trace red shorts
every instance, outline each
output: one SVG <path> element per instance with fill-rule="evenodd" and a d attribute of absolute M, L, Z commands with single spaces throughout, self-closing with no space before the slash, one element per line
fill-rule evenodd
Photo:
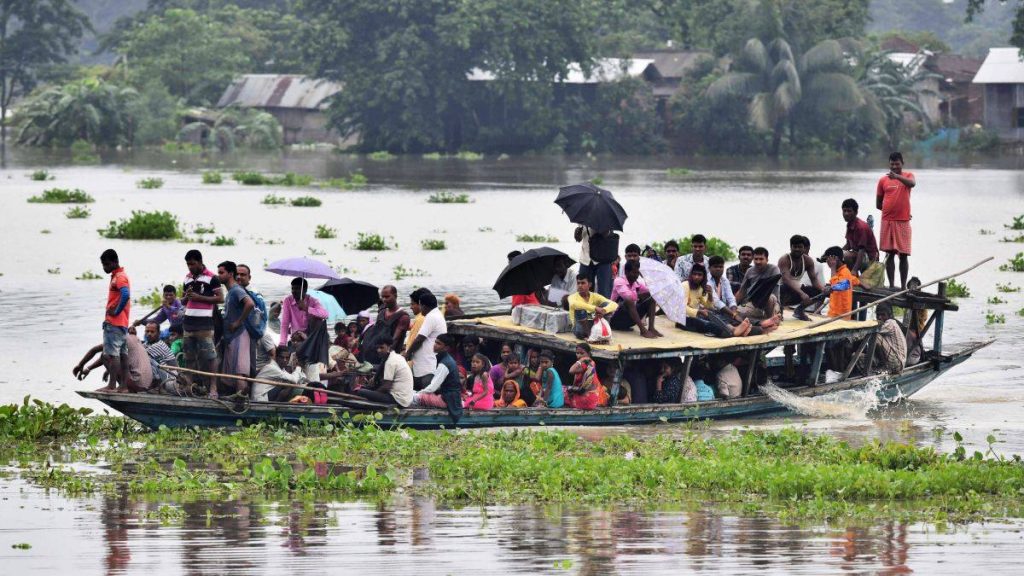
<path fill-rule="evenodd" d="M 880 250 L 889 253 L 895 253 L 907 255 L 911 255 L 911 248 L 912 234 L 910 221 L 895 221 L 882 219 L 880 239 Z"/>

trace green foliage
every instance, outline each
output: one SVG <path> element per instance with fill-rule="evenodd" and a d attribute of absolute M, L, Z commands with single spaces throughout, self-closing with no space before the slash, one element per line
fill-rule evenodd
<path fill-rule="evenodd" d="M 318 207 L 322 204 L 321 200 L 315 197 L 309 196 L 301 196 L 291 200 L 290 204 L 295 207 Z"/>
<path fill-rule="evenodd" d="M 1006 304 L 1007 301 L 997 296 L 992 296 L 987 299 L 987 304 L 992 305 Z"/>
<path fill-rule="evenodd" d="M 1003 237 L 999 242 L 1008 243 L 1024 243 L 1024 234 L 1019 234 L 1015 237 Z"/>
<path fill-rule="evenodd" d="M 1007 283 L 1005 284 L 1001 283 L 997 283 L 996 288 L 998 292 L 1003 293 L 1016 293 L 1021 292 L 1021 287 L 1017 286 Z"/>
<path fill-rule="evenodd" d="M 91 211 L 86 207 L 79 206 L 75 206 L 68 209 L 65 213 L 66 218 L 71 219 L 85 219 L 91 216 Z"/>
<path fill-rule="evenodd" d="M 60 267 L 55 267 L 53 268 L 49 268 L 47 269 L 47 273 L 53 275 L 57 275 L 61 274 L 61 270 Z"/>
<path fill-rule="evenodd" d="M 203 184 L 220 184 L 223 182 L 223 178 L 220 172 L 216 171 L 208 171 L 202 173 L 202 180 Z"/>
<path fill-rule="evenodd" d="M 392 160 L 396 157 L 386 150 L 379 150 L 367 154 L 367 158 L 371 160 L 380 161 L 387 161 Z"/>
<path fill-rule="evenodd" d="M 212 223 L 208 225 L 196 225 L 193 230 L 193 233 L 198 235 L 209 234 L 213 234 L 216 232 L 215 227 Z"/>
<path fill-rule="evenodd" d="M 219 112 L 212 124 L 205 121 L 196 121 L 183 126 L 176 136 L 180 141 L 196 141 L 204 147 L 214 147 L 222 151 L 230 151 L 237 148 L 271 150 L 280 148 L 283 143 L 283 129 L 275 117 L 267 112 L 253 108 L 244 108 L 233 106 Z"/>
<path fill-rule="evenodd" d="M 888 30 L 881 35 L 880 39 L 884 41 L 895 38 L 904 40 L 919 47 L 921 49 L 935 52 L 948 53 L 953 51 L 948 44 L 944 41 L 934 32 L 930 30 Z"/>
<path fill-rule="evenodd" d="M 318 239 L 329 239 L 336 238 L 337 234 L 336 229 L 323 224 L 318 224 L 315 230 L 314 237 Z"/>
<path fill-rule="evenodd" d="M 366 186 L 368 182 L 368 178 L 359 171 L 351 173 L 348 178 L 335 178 L 329 179 L 326 183 L 328 186 L 345 190 L 350 190 Z"/>
<path fill-rule="evenodd" d="M 947 281 L 946 292 L 947 297 L 953 298 L 964 297 L 964 298 L 971 297 L 970 289 L 966 284 L 960 282 L 955 278 Z"/>
<path fill-rule="evenodd" d="M 16 549 L 27 550 L 32 548 L 32 545 L 28 543 L 16 543 L 11 545 L 11 549 Z"/>
<path fill-rule="evenodd" d="M 295 186 L 308 186 L 312 184 L 313 180 L 312 176 L 309 175 L 299 174 L 288 172 L 275 181 L 275 184 L 292 187 Z"/>
<path fill-rule="evenodd" d="M 450 204 L 463 204 L 472 202 L 468 194 L 464 193 L 458 193 L 458 194 L 448 191 L 442 191 L 430 195 L 427 200 L 429 203 Z"/>
<path fill-rule="evenodd" d="M 1014 257 L 1009 259 L 1008 262 L 1000 266 L 999 269 L 1001 271 L 1024 272 L 1024 253 L 1017 253 Z"/>
<path fill-rule="evenodd" d="M 79 275 L 74 278 L 77 280 L 100 280 L 104 278 L 102 275 L 95 273 L 91 271 L 86 271 Z"/>
<path fill-rule="evenodd" d="M 1005 314 L 997 314 L 990 310 L 987 311 L 985 316 L 987 325 L 1005 324 L 1006 322 Z"/>
<path fill-rule="evenodd" d="M 70 149 L 72 156 L 72 162 L 75 164 L 99 164 L 100 158 L 96 151 L 95 146 L 88 141 L 83 139 L 78 139 L 71 143 Z"/>
<path fill-rule="evenodd" d="M 470 151 L 459 151 L 454 157 L 459 160 L 471 161 L 475 161 L 482 160 L 485 156 L 482 154 Z"/>
<path fill-rule="evenodd" d="M 56 177 L 47 171 L 49 170 L 41 169 L 33 172 L 28 176 L 34 181 L 43 181 L 54 180 Z"/>
<path fill-rule="evenodd" d="M 134 89 L 117 85 L 98 78 L 85 78 L 62 85 L 50 86 L 26 99 L 19 107 L 15 123 L 19 126 L 16 142 L 23 145 L 53 147 L 68 147 L 81 140 L 89 147 L 88 151 L 80 150 L 74 155 L 80 163 L 92 163 L 83 161 L 93 155 L 92 146 L 111 147 L 132 145 L 134 135 L 133 129 L 138 119 L 131 113 L 138 94 Z"/>
<path fill-rule="evenodd" d="M 71 190 L 58 188 L 53 188 L 44 191 L 41 196 L 32 196 L 27 201 L 31 203 L 90 203 L 94 202 L 94 198 L 80 189 L 75 189 Z"/>
<path fill-rule="evenodd" d="M 145 178 L 138 181 L 136 183 L 137 188 L 144 189 L 158 189 L 162 187 L 164 183 L 163 179 L 156 177 L 148 177 L 150 178 Z"/>
<path fill-rule="evenodd" d="M 421 157 L 426 160 L 440 160 L 446 157 L 438 152 L 431 152 L 429 153 L 424 153 Z"/>
<path fill-rule="evenodd" d="M 400 281 L 406 278 L 413 277 L 420 277 L 428 275 L 425 271 L 417 268 L 407 268 L 402 264 L 398 264 L 393 267 L 392 271 L 393 279 L 396 281 Z"/>
<path fill-rule="evenodd" d="M 559 242 L 558 237 L 549 235 L 537 234 L 517 234 L 515 238 L 517 242 L 532 243 L 554 243 Z"/>
<path fill-rule="evenodd" d="M 989 152 L 998 149 L 1001 145 L 1001 140 L 997 131 L 987 130 L 982 127 L 969 127 L 961 130 L 957 145 L 957 149 L 964 152 Z"/>
<path fill-rule="evenodd" d="M 717 237 L 712 236 L 707 238 L 706 247 L 706 256 L 720 256 L 728 262 L 736 259 L 737 255 L 731 244 Z M 681 258 L 684 255 L 692 252 L 692 244 L 690 235 L 676 240 L 679 246 L 679 252 Z M 659 254 L 664 255 L 664 250 L 665 242 L 652 242 L 648 244 Z"/>
<path fill-rule="evenodd" d="M 266 195 L 261 201 L 262 204 L 267 205 L 282 205 L 287 204 L 287 199 L 281 196 L 272 193 Z"/>
<path fill-rule="evenodd" d="M 445 240 L 441 239 L 425 239 L 421 241 L 421 246 L 423 250 L 443 250 L 447 249 Z"/>
<path fill-rule="evenodd" d="M 684 168 L 669 168 L 666 172 L 669 177 L 683 177 L 688 176 L 692 173 L 690 169 Z"/>
<path fill-rule="evenodd" d="M 167 87 L 157 78 L 146 78 L 137 85 L 137 96 L 128 102 L 128 114 L 134 121 L 131 132 L 131 143 L 136 146 L 164 144 L 167 152 L 166 144 L 176 144 L 172 142 L 179 130 L 179 118 L 186 112 L 183 101 L 170 93 Z M 202 150 L 187 149 L 188 143 L 176 143 L 179 145 L 172 152 L 182 152 L 197 153 Z"/>
<path fill-rule="evenodd" d="M 392 249 L 398 246 L 392 246 L 389 240 L 394 240 L 389 237 L 386 239 L 381 235 L 374 233 L 370 233 L 358 232 L 356 240 L 351 245 L 354 249 L 362 251 L 383 251 Z"/>
<path fill-rule="evenodd" d="M 159 287 L 153 287 L 150 292 L 134 298 L 135 303 L 141 306 L 151 308 L 155 308 L 162 305 L 162 289 Z"/>
<path fill-rule="evenodd" d="M 1004 225 L 1004 227 L 1013 230 L 1024 230 L 1024 214 L 1017 216 L 1013 217 L 1013 220 L 1011 224 Z"/>
<path fill-rule="evenodd" d="M 181 234 L 177 217 L 168 211 L 133 211 L 130 218 L 110 222 L 107 228 L 99 230 L 100 234 L 105 238 L 118 239 L 175 239 L 181 237 Z"/>
<path fill-rule="evenodd" d="M 274 179 L 261 173 L 251 172 L 236 172 L 232 174 L 232 179 L 244 185 L 271 185 L 275 183 Z"/>
<path fill-rule="evenodd" d="M 235 238 L 217 235 L 214 240 L 210 242 L 210 246 L 235 246 Z"/>
<path fill-rule="evenodd" d="M 312 176 L 288 172 L 281 176 L 271 176 L 255 172 L 236 172 L 232 174 L 232 179 L 244 185 L 272 185 L 292 187 L 299 186 L 308 186 L 312 184 L 313 180 Z"/>
<path fill-rule="evenodd" d="M 1017 311 L 1017 315 L 1023 317 L 1024 317 L 1024 308 L 1021 308 L 1021 309 Z"/>

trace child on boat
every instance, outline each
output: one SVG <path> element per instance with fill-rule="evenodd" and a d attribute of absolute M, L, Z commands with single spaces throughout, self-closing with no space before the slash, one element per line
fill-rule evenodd
<path fill-rule="evenodd" d="M 467 376 L 465 388 L 470 391 L 464 401 L 464 408 L 470 410 L 490 410 L 494 407 L 493 386 L 490 376 L 490 361 L 482 353 L 478 353 L 473 356 L 471 363 L 471 372 Z"/>
<path fill-rule="evenodd" d="M 554 354 L 548 350 L 544 350 L 539 355 L 539 364 L 542 376 L 541 384 L 535 401 L 533 407 L 561 408 L 564 404 L 564 392 L 560 376 L 557 371 L 553 366 L 554 360 Z"/>

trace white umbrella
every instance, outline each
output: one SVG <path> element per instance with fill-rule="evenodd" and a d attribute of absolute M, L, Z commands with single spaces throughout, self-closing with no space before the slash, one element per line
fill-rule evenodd
<path fill-rule="evenodd" d="M 684 290 L 681 281 L 673 269 L 662 263 L 652 259 L 641 257 L 640 262 L 640 270 L 652 297 L 670 320 L 685 325 L 686 321 L 686 303 Z"/>

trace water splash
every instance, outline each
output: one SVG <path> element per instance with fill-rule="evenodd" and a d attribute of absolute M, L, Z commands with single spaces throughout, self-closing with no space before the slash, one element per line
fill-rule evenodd
<path fill-rule="evenodd" d="M 771 399 L 795 412 L 812 417 L 867 420 L 869 412 L 884 403 L 877 394 L 882 384 L 882 378 L 876 377 L 871 379 L 864 387 L 831 393 L 816 397 L 807 397 L 799 396 L 782 389 L 770 382 L 760 386 L 760 390 Z"/>

